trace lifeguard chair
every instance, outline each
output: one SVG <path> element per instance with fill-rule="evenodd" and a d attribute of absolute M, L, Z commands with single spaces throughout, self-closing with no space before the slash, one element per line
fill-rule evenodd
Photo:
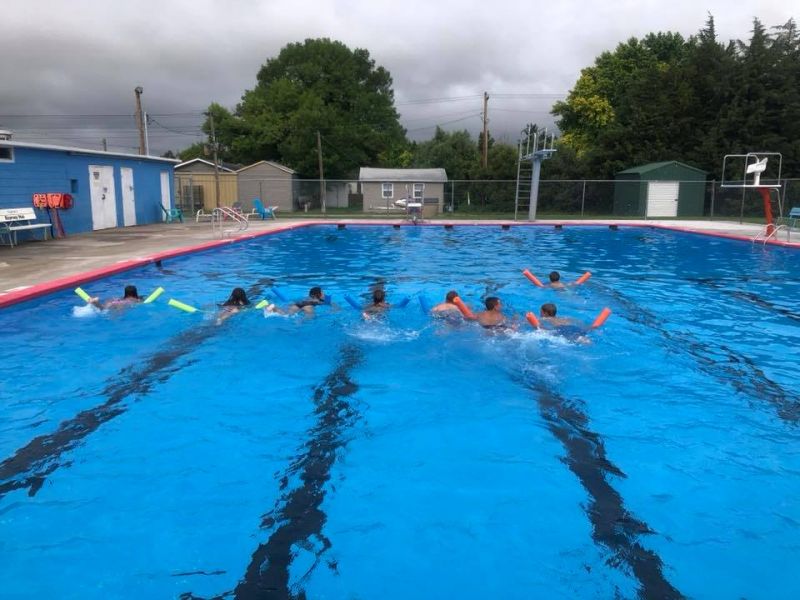
<path fill-rule="evenodd" d="M 745 154 L 726 154 L 723 159 L 721 188 L 757 189 L 762 198 L 766 223 L 764 231 L 753 237 L 752 242 L 760 241 L 765 244 L 771 239 L 776 239 L 780 231 L 787 230 L 788 241 L 788 231 L 785 225 L 776 225 L 773 215 L 772 205 L 773 191 L 777 201 L 778 213 L 782 216 L 781 197 L 779 191 L 781 187 L 782 154 L 775 152 L 749 152 Z M 729 169 L 735 169 L 737 164 L 742 164 L 741 179 L 725 179 Z M 777 174 L 773 166 L 768 176 L 764 176 L 771 158 L 775 164 L 777 158 Z"/>

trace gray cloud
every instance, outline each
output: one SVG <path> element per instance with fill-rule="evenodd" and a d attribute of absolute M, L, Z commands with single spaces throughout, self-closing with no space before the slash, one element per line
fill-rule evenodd
<path fill-rule="evenodd" d="M 713 0 L 702 6 L 687 0 L 675 0 L 666 11 L 663 2 L 622 0 L 613 3 L 517 1 L 504 0 L 491 3 L 467 0 L 436 2 L 410 0 L 403 2 L 339 0 L 306 2 L 234 0 L 223 3 L 206 0 L 142 0 L 125 4 L 91 0 L 4 0 L 0 55 L 0 125 L 16 131 L 16 139 L 94 147 L 106 136 L 111 148 L 130 151 L 136 147 L 133 87 L 142 85 L 145 109 L 157 116 L 150 129 L 152 151 L 179 149 L 199 139 L 200 111 L 213 100 L 233 108 L 245 90 L 253 86 L 258 68 L 286 44 L 312 37 L 328 37 L 369 50 L 374 60 L 392 73 L 398 109 L 412 139 L 429 138 L 437 122 L 446 128 L 479 131 L 483 91 L 490 91 L 490 128 L 495 138 L 513 142 L 527 121 L 553 126 L 549 111 L 555 98 L 543 94 L 564 94 L 596 56 L 632 36 L 640 37 L 651 31 L 676 31 L 688 37 L 702 27 L 709 11 L 714 14 L 720 39 L 747 38 L 755 15 L 767 26 L 782 24 L 793 16 L 787 3 L 777 0 L 737 4 Z M 60 118 L 16 117 L 11 115 L 119 115 Z M 422 103 L 413 101 L 434 98 L 460 98 L 455 100 Z"/>

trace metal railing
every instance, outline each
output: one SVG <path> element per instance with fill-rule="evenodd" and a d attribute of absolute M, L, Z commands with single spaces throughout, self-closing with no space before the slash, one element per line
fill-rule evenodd
<path fill-rule="evenodd" d="M 223 238 L 227 235 L 244 231 L 249 227 L 249 223 L 248 216 L 240 212 L 229 207 L 219 207 L 212 211 L 211 221 L 212 233 L 216 236 Z M 226 222 L 234 225 L 229 228 L 225 226 Z"/>

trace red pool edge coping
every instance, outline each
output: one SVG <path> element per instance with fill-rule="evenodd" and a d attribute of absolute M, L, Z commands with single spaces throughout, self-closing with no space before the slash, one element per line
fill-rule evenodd
<path fill-rule="evenodd" d="M 752 242 L 751 237 L 709 230 L 700 230 L 677 226 L 636 222 L 594 221 L 586 222 L 564 221 L 531 222 L 484 221 L 480 222 L 448 221 L 427 222 L 415 224 L 406 221 L 386 220 L 343 220 L 332 221 L 305 221 L 276 228 L 243 235 L 229 239 L 214 240 L 200 244 L 163 251 L 144 257 L 120 261 L 104 267 L 64 277 L 10 292 L 0 294 L 0 308 L 4 308 L 61 290 L 79 286 L 84 283 L 144 266 L 162 260 L 199 252 L 282 232 L 312 226 L 363 226 L 444 227 L 504 226 L 515 227 L 553 227 L 557 226 L 582 227 L 606 227 L 651 228 L 742 241 Z M 765 244 L 798 249 L 800 245 L 778 240 L 768 240 Z"/>

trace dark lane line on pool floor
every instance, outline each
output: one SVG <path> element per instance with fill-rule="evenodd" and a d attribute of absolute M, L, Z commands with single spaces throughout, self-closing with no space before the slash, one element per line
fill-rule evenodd
<path fill-rule="evenodd" d="M 633 323 L 643 325 L 658 332 L 669 343 L 669 349 L 676 349 L 693 357 L 698 366 L 702 371 L 723 383 L 731 386 L 738 392 L 759 402 L 765 401 L 774 407 L 779 418 L 793 425 L 800 423 L 800 395 L 787 390 L 767 376 L 761 368 L 750 358 L 720 343 L 715 347 L 700 341 L 693 335 L 687 332 L 671 333 L 665 329 L 666 321 L 658 317 L 621 293 L 610 288 L 604 289 L 623 310 L 619 311 L 620 316 Z"/>
<path fill-rule="evenodd" d="M 69 466 L 70 462 L 58 462 L 59 457 L 77 446 L 80 442 L 107 422 L 127 411 L 129 406 L 122 402 L 133 395 L 147 395 L 154 385 L 168 380 L 181 367 L 175 366 L 170 369 L 181 357 L 191 354 L 197 347 L 220 331 L 220 327 L 210 320 L 178 334 L 164 343 L 167 349 L 158 352 L 143 360 L 145 366 L 138 368 L 134 365 L 123 368 L 117 376 L 117 380 L 109 383 L 100 395 L 108 398 L 103 404 L 84 410 L 68 420 L 61 422 L 55 432 L 38 436 L 0 463 L 0 500 L 9 492 L 19 489 L 28 488 L 28 495 L 33 496 L 40 490 L 47 476 L 62 466 Z M 248 291 L 249 296 L 258 294 L 263 287 L 261 280 Z M 267 279 L 267 286 L 273 280 Z"/>
<path fill-rule="evenodd" d="M 644 547 L 639 541 L 639 536 L 656 533 L 626 509 L 621 495 L 608 481 L 607 474 L 625 478 L 625 474 L 607 458 L 602 437 L 589 429 L 589 417 L 577 407 L 575 402 L 570 402 L 545 384 L 519 378 L 520 383 L 535 393 L 540 413 L 550 431 L 559 441 L 567 454 L 562 460 L 578 479 L 590 498 L 587 514 L 592 525 L 592 537 L 595 542 L 611 550 L 615 555 L 606 562 L 613 567 L 627 566 L 640 584 L 640 598 L 668 600 L 685 598 L 664 576 L 662 560 L 655 552 Z"/>
<path fill-rule="evenodd" d="M 797 313 L 769 301 L 754 293 L 740 290 L 733 290 L 725 288 L 718 280 L 707 278 L 688 278 L 687 281 L 708 287 L 716 291 L 720 291 L 725 294 L 731 297 L 759 307 L 773 313 L 776 313 L 793 321 L 800 322 L 800 314 Z"/>
<path fill-rule="evenodd" d="M 146 360 L 143 368 L 126 367 L 117 376 L 123 380 L 109 384 L 100 394 L 107 397 L 106 403 L 82 411 L 75 416 L 61 423 L 55 432 L 36 437 L 9 458 L 0 463 L 0 498 L 10 491 L 27 487 L 29 496 L 35 495 L 44 483 L 46 477 L 61 466 L 68 466 L 69 462 L 58 463 L 59 456 L 75 448 L 82 440 L 107 422 L 127 411 L 129 407 L 122 402 L 132 395 L 144 395 L 150 392 L 154 384 L 166 381 L 178 368 L 169 369 L 179 358 L 190 353 L 213 334 L 213 323 L 180 334 L 170 341 L 171 349 L 156 353 Z"/>
<path fill-rule="evenodd" d="M 272 510 L 263 517 L 261 528 L 272 531 L 267 541 L 256 548 L 243 577 L 234 590 L 214 597 L 219 598 L 235 597 L 240 600 L 306 598 L 302 590 L 293 592 L 290 586 L 290 569 L 293 558 L 293 547 L 312 549 L 316 546 L 322 546 L 314 551 L 316 560 L 306 575 L 311 573 L 323 554 L 332 544 L 321 532 L 328 517 L 320 508 L 326 493 L 324 487 L 330 478 L 337 453 L 348 443 L 344 433 L 361 417 L 348 399 L 359 389 L 350 377 L 351 371 L 363 362 L 363 353 L 356 345 L 348 344 L 341 348 L 337 365 L 314 390 L 313 399 L 317 421 L 308 433 L 308 439 L 302 447 L 302 451 L 281 476 L 281 489 L 285 490 L 291 478 L 297 476 L 301 483 L 300 487 L 284 492 Z M 181 600 L 198 599 L 190 591 L 180 595 Z"/>

